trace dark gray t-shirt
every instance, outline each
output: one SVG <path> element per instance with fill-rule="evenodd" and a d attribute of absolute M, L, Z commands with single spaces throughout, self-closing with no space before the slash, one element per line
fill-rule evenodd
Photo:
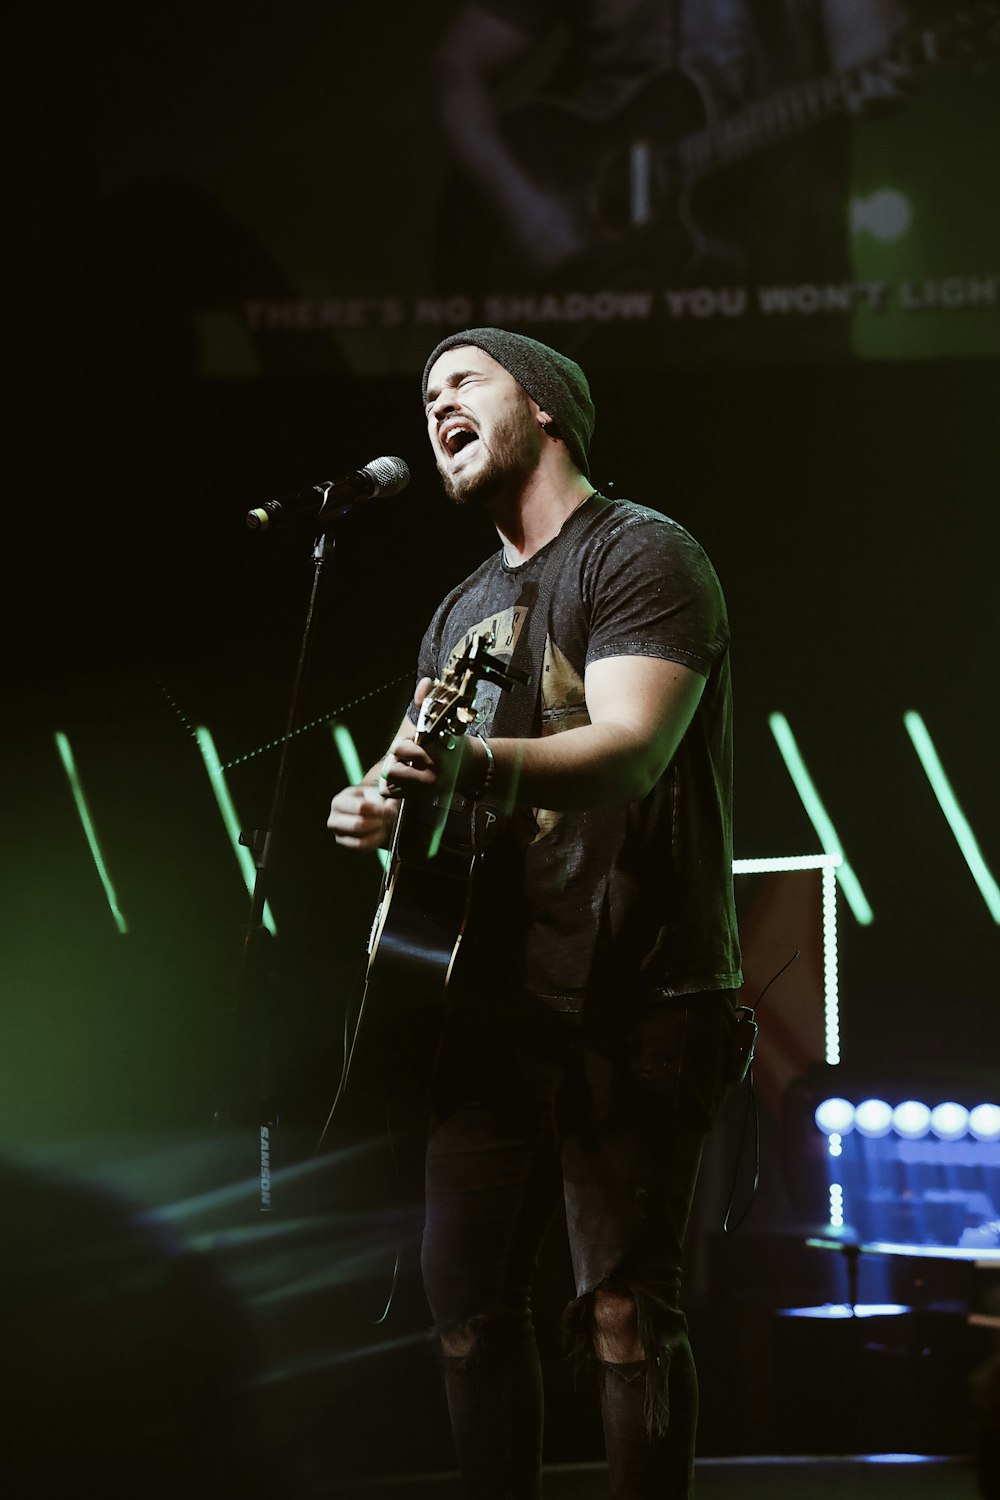
<path fill-rule="evenodd" d="M 461 984 L 518 983 L 562 1010 L 602 1007 L 622 996 L 674 995 L 739 987 L 742 981 L 732 885 L 732 740 L 728 618 L 718 577 L 702 548 L 682 527 L 659 513 L 628 502 L 593 496 L 581 509 L 566 547 L 557 539 L 520 567 L 510 568 L 497 552 L 443 600 L 423 637 L 419 673 L 438 678 L 479 630 L 492 630 L 496 655 L 509 661 L 543 562 L 554 548 L 555 580 L 550 597 L 537 734 L 559 734 L 589 723 L 583 683 L 587 664 L 605 658 L 638 655 L 678 661 L 708 679 L 697 711 L 670 766 L 650 793 L 639 801 L 575 813 L 517 807 L 505 847 L 485 859 L 458 970 Z M 482 734 L 490 734 L 499 690 L 484 682 L 476 695 Z"/>

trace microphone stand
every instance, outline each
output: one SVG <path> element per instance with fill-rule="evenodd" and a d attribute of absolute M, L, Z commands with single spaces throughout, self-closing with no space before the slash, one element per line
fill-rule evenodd
<path fill-rule="evenodd" d="M 272 1213 L 274 1206 L 272 1155 L 281 1113 L 275 1087 L 273 1059 L 272 973 L 269 965 L 271 934 L 263 922 L 268 877 L 272 868 L 288 778 L 288 752 L 298 715 L 322 570 L 336 543 L 320 533 L 314 541 L 312 555 L 314 570 L 266 828 L 240 834 L 240 842 L 252 852 L 256 872 L 248 919 L 245 927 L 233 1001 L 229 1014 L 226 1100 L 216 1111 L 216 1121 L 233 1114 L 234 1073 L 236 1069 L 236 1039 L 239 1028 L 249 1022 L 253 1029 L 253 1064 L 256 1077 L 256 1123 L 259 1134 L 259 1213 Z"/>

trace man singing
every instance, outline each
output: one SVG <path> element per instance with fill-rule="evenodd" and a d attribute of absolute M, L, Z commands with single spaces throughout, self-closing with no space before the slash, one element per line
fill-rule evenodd
<path fill-rule="evenodd" d="M 742 983 L 731 875 L 731 713 L 728 621 L 719 581 L 704 551 L 682 527 L 653 510 L 598 494 L 587 475 L 595 413 L 586 378 L 576 363 L 531 338 L 489 327 L 450 335 L 430 355 L 423 382 L 429 436 L 445 489 L 456 504 L 483 506 L 497 527 L 501 548 L 443 600 L 423 637 L 415 702 L 382 762 L 332 801 L 329 824 L 341 846 L 365 851 L 388 845 L 403 795 L 418 797 L 454 778 L 460 801 L 506 802 L 511 815 L 483 859 L 451 989 L 452 1010 L 433 1085 L 427 1152 L 422 1275 L 440 1343 L 456 1455 L 470 1496 L 520 1499 L 541 1494 L 542 1380 L 532 1325 L 531 1287 L 542 1239 L 563 1195 L 577 1294 L 562 1315 L 566 1352 L 598 1374 L 608 1459 L 617 1500 L 690 1495 L 698 1390 L 681 1300 L 682 1245 L 705 1135 L 737 1070 L 733 994 Z M 534 725 L 527 737 L 504 736 L 496 687 L 482 686 L 476 721 L 453 749 L 415 742 L 416 710 L 429 688 L 479 630 L 490 630 L 500 658 L 514 650 L 544 572 L 546 621 Z"/>

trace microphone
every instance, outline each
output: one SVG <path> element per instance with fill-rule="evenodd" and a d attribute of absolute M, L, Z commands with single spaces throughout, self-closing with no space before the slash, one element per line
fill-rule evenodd
<path fill-rule="evenodd" d="M 384 456 L 373 460 L 363 468 L 331 481 L 321 483 L 281 499 L 270 501 L 248 512 L 245 523 L 252 530 L 274 529 L 300 521 L 319 520 L 324 524 L 340 519 L 360 500 L 392 496 L 404 490 L 410 481 L 410 470 L 401 458 Z"/>

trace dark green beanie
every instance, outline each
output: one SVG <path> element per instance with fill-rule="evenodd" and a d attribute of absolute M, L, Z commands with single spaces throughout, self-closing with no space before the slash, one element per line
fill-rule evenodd
<path fill-rule="evenodd" d="M 428 359 L 423 372 L 422 390 L 425 403 L 430 369 L 443 352 L 454 347 L 472 345 L 486 352 L 509 372 L 531 398 L 552 417 L 559 435 L 565 443 L 574 462 L 583 474 L 589 475 L 588 451 L 595 424 L 595 410 L 586 377 L 578 364 L 546 345 L 527 336 L 496 328 L 475 328 L 449 335 L 438 344 Z"/>

